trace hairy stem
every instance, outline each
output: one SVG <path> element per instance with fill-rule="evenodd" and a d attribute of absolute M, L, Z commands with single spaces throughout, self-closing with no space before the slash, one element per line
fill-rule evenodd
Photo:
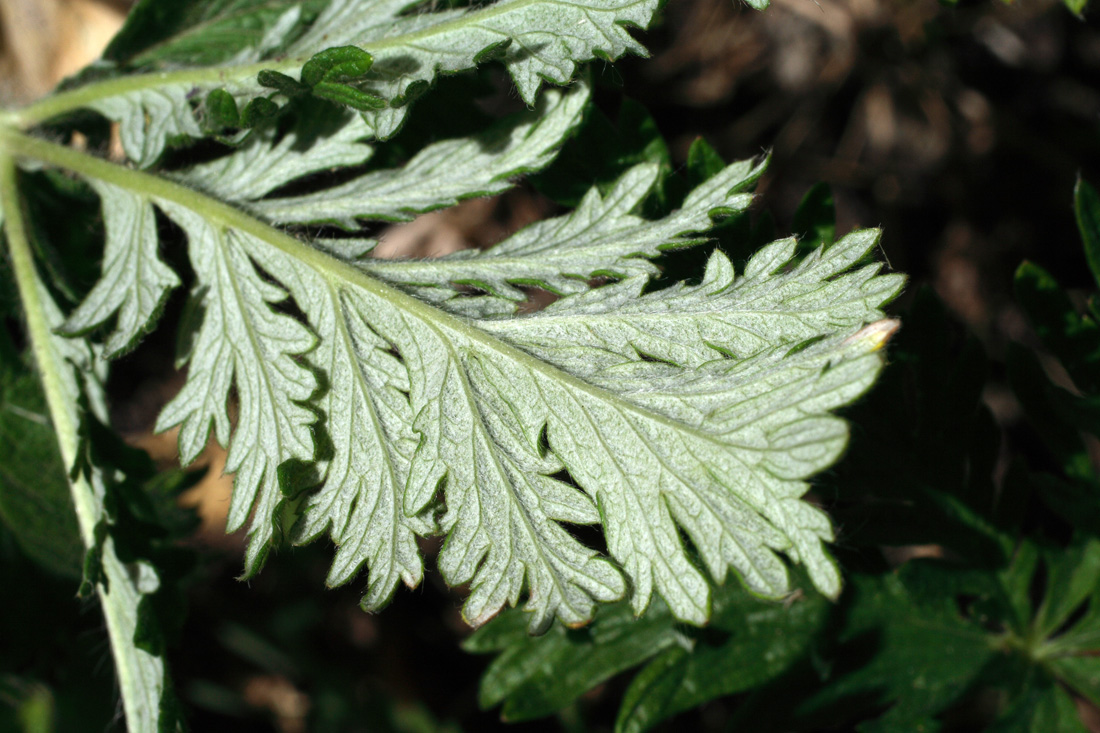
<path fill-rule="evenodd" d="M 27 333 L 39 377 L 43 386 L 51 419 L 64 466 L 72 466 L 77 458 L 79 446 L 79 418 L 77 396 L 72 385 L 71 366 L 57 347 L 65 341 L 53 333 L 59 322 L 51 322 L 52 305 L 36 271 L 19 193 L 16 166 L 9 152 L 0 145 L 0 199 L 8 248 L 27 327 Z M 134 642 L 139 604 L 142 594 L 151 591 L 157 582 L 154 573 L 125 566 L 117 557 L 111 538 L 107 537 L 101 546 L 101 562 L 107 581 L 96 586 L 107 628 L 128 728 L 133 733 L 158 730 L 162 695 L 165 689 L 165 674 L 162 660 L 136 647 Z M 107 517 L 103 502 L 103 485 L 96 486 L 82 473 L 70 478 L 71 494 L 83 543 L 89 551 L 96 546 L 96 526 Z"/>
<path fill-rule="evenodd" d="M 30 345 L 44 390 L 63 463 L 67 467 L 75 463 L 78 446 L 78 419 L 64 383 L 63 369 L 68 368 L 57 359 L 57 355 L 51 345 L 53 324 L 49 323 L 42 299 L 43 294 L 34 263 L 31 246 L 27 235 L 13 159 L 0 150 L 0 202 L 2 206 L 5 232 L 15 278 L 24 313 Z M 82 477 L 72 481 L 72 494 L 82 540 L 87 548 L 94 544 L 94 528 L 101 514 L 90 486 Z"/>

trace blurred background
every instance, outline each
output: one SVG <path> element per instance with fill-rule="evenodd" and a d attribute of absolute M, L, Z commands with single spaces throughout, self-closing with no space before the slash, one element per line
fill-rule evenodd
<path fill-rule="evenodd" d="M 760 186 L 757 206 L 774 214 L 779 235 L 790 233 L 797 205 L 813 184 L 824 182 L 833 189 L 840 235 L 856 227 L 883 226 L 883 255 L 894 269 L 911 275 L 912 287 L 928 283 L 996 359 L 1009 341 L 1035 342 L 1011 297 L 1012 273 L 1025 257 L 1046 266 L 1066 288 L 1090 288 L 1073 217 L 1072 192 L 1077 175 L 1100 183 L 1100 10 L 1076 16 L 1055 0 L 967 0 L 953 7 L 930 0 L 776 0 L 764 14 L 729 0 L 670 0 L 656 26 L 638 35 L 653 56 L 595 68 L 605 88 L 619 89 L 649 110 L 680 166 L 692 141 L 702 135 L 728 160 L 772 152 L 773 162 Z M 429 572 L 421 590 L 403 591 L 380 616 L 359 612 L 356 586 L 322 591 L 330 550 L 323 544 L 281 552 L 249 586 L 239 583 L 241 539 L 223 535 L 229 482 L 219 474 L 224 456 L 212 445 L 207 478 L 186 496 L 204 520 L 195 545 L 204 560 L 191 588 L 183 644 L 169 652 L 172 670 L 194 730 L 275 731 L 332 730 L 490 730 L 501 726 L 496 711 L 478 711 L 476 685 L 487 660 L 463 654 L 457 644 L 467 631 L 458 613 L 462 598 Z M 126 17 L 129 0 L 0 0 L 0 100 L 7 107 L 37 97 L 96 57 Z M 467 246 L 486 246 L 551 210 L 548 202 L 524 187 L 500 199 L 476 200 L 386 232 L 389 254 L 438 254 Z M 154 414 L 181 384 L 161 359 L 137 352 L 149 364 L 121 366 L 143 377 L 112 386 L 115 425 L 167 466 L 174 460 L 174 435 L 152 436 Z M 58 683 L 81 688 L 111 715 L 113 674 L 96 612 L 72 610 L 85 630 L 74 639 L 51 641 L 91 651 L 88 673 Z M 557 720 L 518 726 L 518 730 L 609 730 L 621 691 L 613 681 Z M 1020 410 L 995 374 L 985 398 L 1007 431 Z M 666 729 L 721 729 L 722 709 L 711 705 Z M 71 591 L 59 584 L 55 597 L 71 607 Z M 603 92 L 613 118 L 618 93 Z"/>

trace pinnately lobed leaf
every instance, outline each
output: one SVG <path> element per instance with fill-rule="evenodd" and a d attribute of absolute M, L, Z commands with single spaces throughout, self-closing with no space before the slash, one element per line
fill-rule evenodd
<path fill-rule="evenodd" d="M 219 64 L 189 68 L 179 66 L 206 57 L 194 45 L 182 44 L 183 52 L 174 53 L 168 40 L 162 53 L 145 52 L 137 69 L 117 68 L 111 81 L 79 84 L 14 114 L 16 125 L 28 126 L 79 106 L 89 108 L 120 124 L 122 145 L 128 157 L 144 168 L 155 163 L 173 140 L 205 137 L 204 126 L 252 114 L 246 128 L 272 112 L 275 105 L 293 97 L 318 97 L 358 110 L 371 136 L 386 140 L 402 126 L 410 102 L 425 91 L 439 75 L 468 69 L 489 60 L 499 60 L 508 70 L 523 101 L 532 106 L 544 81 L 562 85 L 572 81 L 578 64 L 597 57 L 612 60 L 626 53 L 645 54 L 644 48 L 630 36 L 627 27 L 646 28 L 659 4 L 657 0 L 508 0 L 456 10 L 438 10 L 410 0 L 332 0 L 302 32 L 302 7 L 283 2 L 284 11 L 268 23 L 264 35 L 247 46 Z M 271 8 L 256 8 L 256 23 L 271 15 Z M 257 110 L 256 99 L 272 109 Z"/>
<path fill-rule="evenodd" d="M 447 584 L 469 588 L 462 616 L 478 627 L 509 606 L 523 605 L 529 633 L 588 623 L 601 603 L 624 601 L 613 614 L 643 616 L 657 595 L 656 626 L 708 623 L 714 591 L 731 573 L 755 596 L 773 600 L 791 593 L 790 562 L 825 596 L 837 597 L 842 580 L 824 545 L 834 538 L 828 516 L 804 498 L 811 478 L 836 460 L 847 443 L 847 425 L 832 413 L 867 391 L 883 366 L 882 346 L 898 326 L 881 312 L 904 282 L 869 259 L 879 233 L 865 230 L 819 246 L 775 241 L 741 264 L 714 250 L 701 280 L 667 286 L 655 259 L 668 250 L 702 245 L 718 220 L 745 213 L 767 160 L 724 164 L 714 152 L 689 162 L 690 193 L 668 184 L 668 153 L 659 140 L 599 167 L 588 193 L 566 185 L 575 209 L 528 226 L 492 247 L 431 260 L 384 261 L 371 256 L 376 240 L 354 237 L 373 222 L 398 222 L 475 197 L 501 194 L 521 176 L 544 170 L 593 111 L 588 83 L 573 80 L 580 62 L 646 53 L 628 30 L 648 26 L 659 0 L 501 0 L 453 10 L 406 0 L 196 0 L 185 7 L 166 0 L 141 0 L 107 57 L 44 100 L 0 116 L 0 207 L 27 328 L 85 547 L 85 588 L 95 588 L 103 605 L 129 728 L 179 729 L 152 607 L 170 602 L 150 561 L 156 548 L 129 546 L 128 506 L 118 503 L 150 467 L 111 462 L 92 445 L 104 440 L 103 361 L 134 349 L 183 281 L 191 285 L 178 362 L 188 368 L 183 387 L 158 416 L 156 430 L 178 429 L 181 461 L 190 464 L 213 438 L 229 450 L 225 469 L 235 475 L 227 529 L 247 528 L 244 577 L 252 577 L 282 540 L 305 543 L 326 535 L 336 546 L 327 584 L 346 584 L 366 570 L 365 610 L 383 608 L 401 582 L 414 588 L 424 577 L 418 537 L 443 536 L 437 564 Z M 66 319 L 38 275 L 16 168 L 41 170 L 71 191 L 86 185 L 100 200 L 104 236 L 102 276 Z M 379 151 L 403 124 L 411 102 L 438 78 L 490 61 L 502 64 L 528 108 L 462 137 L 417 129 Z M 656 658 L 634 694 L 627 728 L 647 726 L 697 699 L 670 696 L 679 682 L 696 678 L 675 631 L 659 634 Z M 54 133 L 81 127 L 77 110 L 90 110 L 117 124 L 127 165 L 25 131 L 60 119 Z M 185 241 L 190 272 L 175 272 L 160 248 Z M 607 551 L 587 545 L 573 525 L 600 525 Z M 548 292 L 552 305 L 525 313 L 532 288 Z M 730 674 L 705 694 L 738 689 L 750 678 Z M 206 144 L 165 158 L 167 148 L 206 139 Z M 614 671 L 616 662 L 588 670 L 589 683 Z M 544 81 L 571 87 L 538 93 Z"/>
<path fill-rule="evenodd" d="M 474 626 L 523 601 L 531 631 L 544 631 L 556 617 L 571 627 L 589 622 L 598 603 L 629 597 L 635 615 L 643 613 L 657 592 L 677 619 L 702 625 L 710 614 L 711 586 L 733 572 L 754 594 L 777 599 L 790 591 L 786 559 L 803 564 L 812 583 L 828 597 L 839 594 L 841 578 L 823 546 L 834 537 L 826 514 L 803 499 L 809 478 L 835 461 L 848 439 L 844 422 L 830 414 L 867 390 L 882 366 L 881 346 L 897 326 L 881 310 L 903 283 L 868 260 L 879 234 L 865 230 L 805 253 L 788 239 L 764 247 L 738 271 L 721 251 L 711 255 L 702 281 L 654 290 L 657 254 L 702 243 L 717 219 L 744 212 L 765 162 L 711 163 L 679 209 L 652 220 L 639 214 L 662 178 L 658 166 L 643 162 L 583 196 L 575 211 L 528 226 L 492 248 L 422 262 L 371 259 L 372 240 L 300 240 L 271 225 L 334 224 L 352 231 L 369 221 L 395 221 L 509 188 L 514 177 L 543 169 L 580 125 L 589 104 L 586 84 L 545 92 L 536 106 L 472 136 L 430 142 L 403 166 L 342 173 L 343 184 L 314 174 L 369 165 L 378 139 L 396 131 L 409 99 L 438 73 L 470 67 L 490 56 L 501 59 L 529 104 L 543 79 L 567 82 L 580 59 L 642 51 L 623 26 L 648 24 L 655 2 L 510 0 L 467 10 L 411 13 L 407 2 L 333 0 L 308 23 L 298 5 L 271 16 L 259 40 L 216 67 L 124 76 L 71 89 L 6 121 L 27 124 L 60 108 L 91 107 L 122 123 L 123 146 L 139 166 L 153 164 L 170 137 L 215 134 L 238 145 L 222 157 L 160 175 L 119 165 L 0 126 L 0 145 L 21 163 L 59 167 L 88 182 L 100 198 L 107 239 L 102 278 L 61 329 L 70 336 L 106 329 L 108 355 L 122 354 L 153 326 L 180 278 L 159 258 L 157 212 L 183 230 L 193 273 L 194 332 L 185 333 L 187 381 L 157 420 L 158 431 L 178 427 L 182 462 L 194 461 L 211 434 L 229 450 L 226 469 L 236 474 L 227 528 L 249 527 L 244 576 L 256 574 L 281 533 L 300 543 L 327 534 L 337 547 L 328 582 L 337 586 L 368 570 L 364 608 L 381 608 L 401 582 L 415 587 L 424 573 L 416 537 L 443 534 L 438 564 L 447 583 L 470 587 L 463 615 Z M 272 98 L 300 97 L 289 124 L 261 124 L 247 140 L 207 126 L 200 100 L 213 99 L 221 122 L 247 117 L 266 84 Z M 602 525 L 608 556 L 580 542 L 567 525 Z M 532 286 L 559 298 L 537 314 L 516 315 Z M 348 103 L 357 113 L 310 101 L 310 95 Z M 355 94 L 385 100 L 376 110 Z"/>
<path fill-rule="evenodd" d="M 637 614 L 657 591 L 679 619 L 702 624 L 709 614 L 709 577 L 721 583 L 731 568 L 754 593 L 779 598 L 790 588 L 781 553 L 805 565 L 814 584 L 827 595 L 839 593 L 840 577 L 822 547 L 833 535 L 825 514 L 802 500 L 808 478 L 834 461 L 846 442 L 846 427 L 828 412 L 852 401 L 870 385 L 881 367 L 880 347 L 893 328 L 879 308 L 901 288 L 901 276 L 879 274 L 879 264 L 860 265 L 877 243 L 877 232 L 859 232 L 797 261 L 794 240 L 777 241 L 753 256 L 739 276 L 723 254 L 712 254 L 703 282 L 646 293 L 654 256 L 663 249 L 696 243 L 715 217 L 744 210 L 760 166 L 739 162 L 715 174 L 686 198 L 683 208 L 658 221 L 632 215 L 657 178 L 646 164 L 629 170 L 605 197 L 593 192 L 567 217 L 537 224 L 481 254 L 417 263 L 413 278 L 403 263 L 340 260 L 188 188 L 36 141 L 32 154 L 95 181 L 106 211 L 145 209 L 143 215 L 105 215 L 109 240 L 141 242 L 125 232 L 159 208 L 187 233 L 202 320 L 191 349 L 188 381 L 158 420 L 158 430 L 179 425 L 183 461 L 196 457 L 210 429 L 229 449 L 229 469 L 237 474 L 228 527 L 240 528 L 252 514 L 245 575 L 256 573 L 274 540 L 281 503 L 301 489 L 287 484 L 282 467 L 317 459 L 318 488 L 305 497 L 294 536 L 303 542 L 327 531 L 339 549 L 328 582 L 345 583 L 366 565 L 371 579 L 363 605 L 376 609 L 390 597 L 399 580 L 415 585 L 423 574 L 414 537 L 439 532 L 448 536 L 438 561 L 447 583 L 471 587 L 464 617 L 476 626 L 525 596 L 532 630 L 543 630 L 556 617 L 573 626 L 590 620 L 596 604 L 630 594 Z M 126 292 L 117 326 L 149 328 L 160 298 L 138 297 L 137 270 L 113 257 L 104 275 Z M 546 142 L 522 116 L 499 131 L 498 155 L 517 160 L 526 146 L 538 165 Z M 564 297 L 536 314 L 515 317 L 516 284 L 543 283 Z M 610 559 L 580 543 L 562 524 L 603 524 Z M 78 312 L 109 314 L 114 304 L 101 288 Z M 485 282 L 489 294 L 465 298 L 454 283 Z M 571 95 L 550 95 L 547 119 L 571 104 Z M 231 391 L 236 393 L 240 416 L 232 429 L 226 407 Z M 273 306 L 292 298 L 305 320 Z M 315 456 L 319 430 L 331 446 L 328 456 Z M 368 185 L 360 189 L 362 211 L 374 211 Z M 375 176 L 384 200 L 392 176 Z M 599 274 L 617 278 L 600 288 L 591 285 Z M 514 281 L 500 263 L 515 260 Z"/>

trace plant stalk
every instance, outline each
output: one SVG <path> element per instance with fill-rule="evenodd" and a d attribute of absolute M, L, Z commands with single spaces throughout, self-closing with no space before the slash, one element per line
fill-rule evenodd
<path fill-rule="evenodd" d="M 78 403 L 69 372 L 73 369 L 57 347 L 64 342 L 52 332 L 61 322 L 51 323 L 51 314 L 55 309 L 36 271 L 19 190 L 15 162 L 4 146 L 0 146 L 0 210 L 18 292 L 22 303 L 30 346 L 45 395 L 63 464 L 68 467 L 75 463 L 79 448 L 79 424 Z M 135 646 L 138 605 L 143 594 L 157 581 L 149 568 L 128 567 L 119 561 L 109 536 L 101 542 L 101 562 L 107 582 L 96 585 L 106 624 L 128 728 L 133 733 L 158 731 L 161 702 L 165 687 L 165 672 L 162 660 Z M 103 485 L 95 486 L 82 472 L 68 478 L 81 538 L 87 550 L 96 547 L 96 526 L 107 518 L 103 502 Z"/>

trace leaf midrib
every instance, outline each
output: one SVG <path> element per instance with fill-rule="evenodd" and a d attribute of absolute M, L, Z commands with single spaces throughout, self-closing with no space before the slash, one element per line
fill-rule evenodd
<path fill-rule="evenodd" d="M 606 403 L 621 412 L 628 412 L 725 449 L 736 448 L 723 438 L 633 403 L 614 393 L 585 381 L 498 338 L 454 314 L 448 313 L 380 281 L 351 265 L 312 247 L 231 206 L 169 180 L 138 170 L 127 168 L 63 146 L 30 136 L 0 125 L 0 155 L 7 149 L 13 156 L 33 159 L 64 168 L 81 175 L 101 179 L 145 196 L 165 199 L 196 212 L 213 224 L 234 228 L 251 235 L 306 265 L 332 285 L 351 284 L 435 328 L 442 327 L 520 364 L 526 368 Z M 750 446 L 740 446 L 747 450 L 757 450 Z"/>

